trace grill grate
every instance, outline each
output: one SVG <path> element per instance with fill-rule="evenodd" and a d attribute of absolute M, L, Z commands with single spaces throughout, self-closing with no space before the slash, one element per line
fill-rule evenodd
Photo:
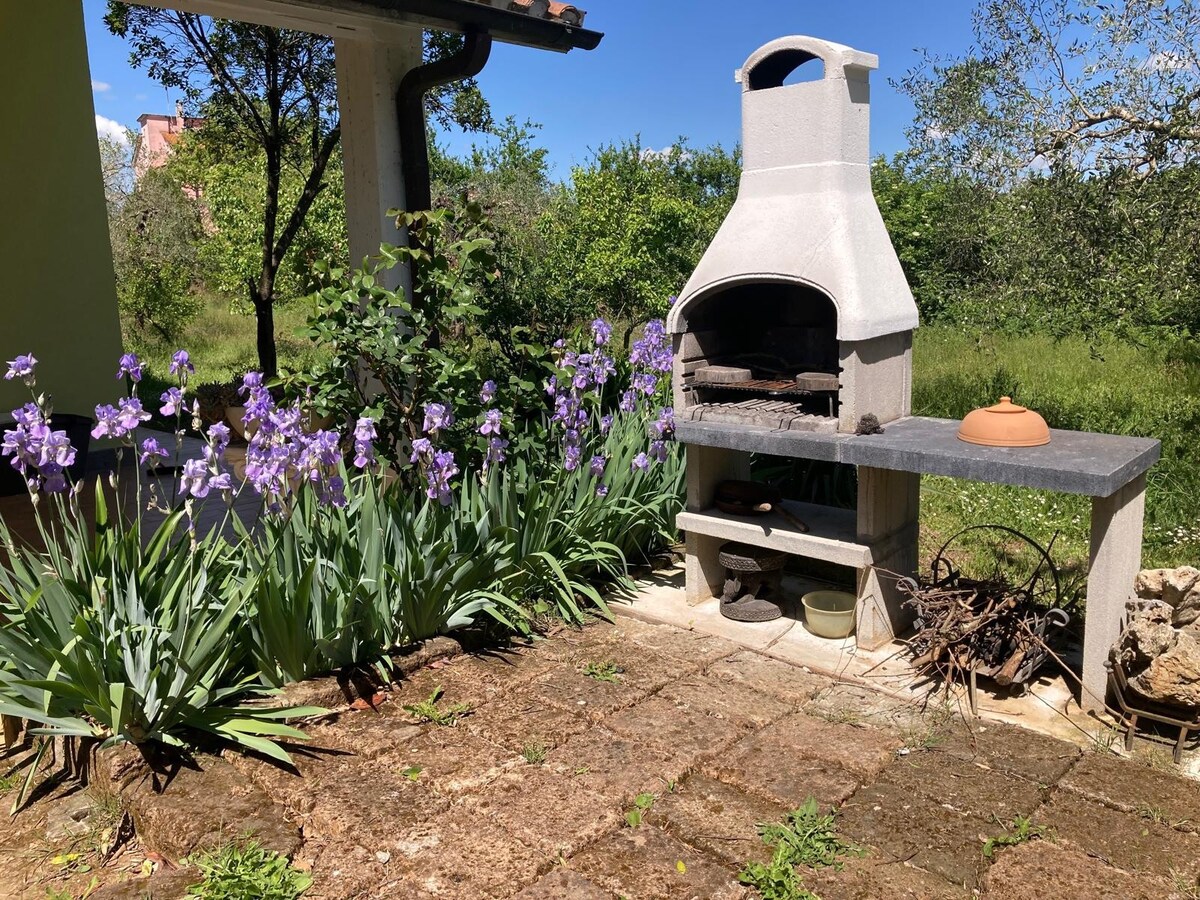
<path fill-rule="evenodd" d="M 695 381 L 693 386 L 713 390 L 726 390 L 764 394 L 772 396 L 800 396 L 818 393 L 837 392 L 837 380 L 835 376 L 827 376 L 828 380 L 823 384 L 810 375 L 809 380 L 803 383 L 797 381 L 756 379 L 724 383 L 702 380 Z"/>

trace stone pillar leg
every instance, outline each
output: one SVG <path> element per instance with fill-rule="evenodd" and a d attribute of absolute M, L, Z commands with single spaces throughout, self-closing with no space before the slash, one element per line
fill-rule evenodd
<path fill-rule="evenodd" d="M 749 478 L 749 455 L 740 452 L 698 445 L 687 445 L 685 449 L 687 478 L 687 511 L 701 512 L 713 507 L 715 486 L 723 480 Z M 696 605 L 721 594 L 726 572 L 716 559 L 723 540 L 707 536 L 689 533 L 685 537 L 685 595 L 689 605 Z"/>
<path fill-rule="evenodd" d="M 1107 673 L 1104 665 L 1112 645 L 1118 638 L 1125 614 L 1125 604 L 1133 595 L 1133 584 L 1141 562 L 1146 479 L 1144 473 L 1107 498 L 1094 497 L 1092 501 L 1090 552 L 1084 635 L 1081 705 L 1085 711 L 1100 711 L 1104 709 L 1107 692 Z"/>
<path fill-rule="evenodd" d="M 857 585 L 859 599 L 856 626 L 856 643 L 868 651 L 884 646 L 905 630 L 911 622 L 913 613 L 902 606 L 904 597 L 897 588 L 897 577 L 915 574 L 918 563 L 918 534 L 920 474 L 859 466 L 858 471 L 859 485 L 857 523 L 858 541 L 874 548 L 873 566 L 860 570 Z"/>

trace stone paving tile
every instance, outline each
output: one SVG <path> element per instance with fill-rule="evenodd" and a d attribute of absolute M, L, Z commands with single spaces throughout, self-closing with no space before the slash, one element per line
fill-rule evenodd
<path fill-rule="evenodd" d="M 861 685 L 837 682 L 830 682 L 829 686 L 819 689 L 812 699 L 803 705 L 802 709 L 810 715 L 837 723 L 873 726 L 897 732 L 905 732 L 926 727 L 927 715 L 917 703 L 911 703 Z"/>
<path fill-rule="evenodd" d="M 581 713 L 553 705 L 544 699 L 547 686 L 539 684 L 531 684 L 507 697 L 495 700 L 483 706 L 472 715 L 463 720 L 463 725 L 467 730 L 515 753 L 520 753 L 526 749 L 540 747 L 544 750 L 550 750 L 591 726 L 591 722 Z"/>
<path fill-rule="evenodd" d="M 859 788 L 860 780 L 848 771 L 834 764 L 800 758 L 790 754 L 787 747 L 777 739 L 778 735 L 767 735 L 757 732 L 744 739 L 728 751 L 705 763 L 703 770 L 705 774 L 792 810 L 798 808 L 811 796 L 825 809 L 838 806 L 850 797 Z"/>
<path fill-rule="evenodd" d="M 1037 813 L 1035 822 L 1052 828 L 1058 840 L 1106 861 L 1116 867 L 1170 877 L 1175 870 L 1193 878 L 1200 876 L 1200 836 L 1175 830 L 1146 818 L 1121 812 L 1071 793 L 1061 791 Z"/>
<path fill-rule="evenodd" d="M 571 662 L 581 657 L 585 658 L 603 654 L 615 646 L 630 643 L 630 635 L 647 626 L 626 618 L 619 618 L 614 624 L 596 623 L 583 628 L 565 627 L 551 633 L 537 647 L 539 654 L 549 659 L 562 662 Z"/>
<path fill-rule="evenodd" d="M 404 772 L 418 769 L 411 778 L 430 787 L 437 794 L 451 799 L 484 786 L 506 770 L 524 762 L 518 755 L 469 732 L 464 724 L 452 727 L 438 726 L 427 727 L 420 736 L 399 745 L 375 760 L 376 769 L 399 778 L 409 778 Z"/>
<path fill-rule="evenodd" d="M 506 898 L 518 893 L 536 880 L 541 870 L 549 866 L 549 862 L 541 852 L 526 845 L 501 825 L 465 806 L 456 806 L 407 830 L 402 840 L 397 841 L 390 862 L 405 873 L 419 896 L 464 900 L 471 898 Z M 397 891 L 392 897 L 412 896 Z"/>
<path fill-rule="evenodd" d="M 742 650 L 712 664 L 707 670 L 707 676 L 729 682 L 741 684 L 794 706 L 800 705 L 812 699 L 817 692 L 832 687 L 835 682 L 825 676 L 815 674 L 785 663 L 765 657 L 755 652 Z"/>
<path fill-rule="evenodd" d="M 570 777 L 583 788 L 600 795 L 610 802 L 627 807 L 640 792 L 660 794 L 673 782 L 678 782 L 695 762 L 685 754 L 668 751 L 612 732 L 601 726 L 597 726 L 568 740 L 565 744 L 548 753 L 544 764 L 547 769 Z"/>
<path fill-rule="evenodd" d="M 806 869 L 803 873 L 803 883 L 822 900 L 966 900 L 974 895 L 969 889 L 952 885 L 941 877 L 900 861 L 882 860 L 869 855 L 861 858 L 847 858 L 841 871 L 830 868 L 816 870 Z M 1051 895 L 1044 895 L 1042 900 L 1050 900 Z"/>
<path fill-rule="evenodd" d="M 1018 776 L 1043 785 L 1053 785 L 1079 758 L 1082 751 L 1075 745 L 1025 729 L 997 722 L 979 722 L 966 726 L 961 721 L 944 730 L 936 748 L 941 752 L 983 762 L 999 771 Z"/>
<path fill-rule="evenodd" d="M 898 759 L 882 772 L 879 781 L 892 785 L 915 796 L 921 796 L 952 811 L 971 813 L 986 819 L 995 817 L 1007 823 L 1017 816 L 1030 816 L 1045 799 L 1043 789 L 1033 782 L 1000 773 L 977 761 L 968 761 L 935 750 L 911 753 Z"/>
<path fill-rule="evenodd" d="M 304 729 L 309 738 L 305 745 L 311 752 L 334 751 L 353 754 L 364 759 L 372 759 L 421 734 L 422 727 L 414 724 L 395 706 L 385 702 L 378 710 L 347 710 Z"/>
<path fill-rule="evenodd" d="M 747 686 L 706 675 L 694 675 L 681 678 L 664 686 L 657 696 L 669 698 L 680 705 L 704 712 L 710 716 L 728 720 L 743 728 L 760 728 L 791 712 L 791 706 L 783 701 L 760 693 Z"/>
<path fill-rule="evenodd" d="M 579 871 L 596 884 L 630 900 L 740 900 L 749 896 L 747 891 L 737 883 L 734 873 L 653 825 L 643 825 L 635 829 L 620 828 L 569 861 L 571 868 Z"/>
<path fill-rule="evenodd" d="M 580 874 L 566 868 L 559 868 L 547 873 L 534 884 L 516 895 L 516 900 L 568 900 L 616 900 L 616 896 L 610 891 L 601 888 Z"/>
<path fill-rule="evenodd" d="M 898 738 L 881 730 L 855 725 L 830 722 L 801 713 L 793 713 L 767 726 L 744 741 L 760 748 L 761 764 L 783 764 L 797 758 L 839 766 L 863 780 L 875 778 L 894 758 L 902 743 Z"/>
<path fill-rule="evenodd" d="M 863 787 L 840 810 L 837 819 L 839 833 L 846 839 L 865 848 L 877 848 L 871 855 L 879 861 L 907 862 L 942 877 L 951 883 L 969 889 L 976 888 L 984 866 L 983 845 L 987 836 L 1001 832 L 1002 828 L 975 816 L 953 812 L 892 785 L 880 783 Z"/>
<path fill-rule="evenodd" d="M 538 678 L 534 684 L 541 698 L 560 709 L 576 712 L 597 723 L 611 713 L 634 704 L 660 689 L 669 682 L 699 667 L 694 666 L 689 670 L 681 670 L 681 664 L 673 660 L 636 653 L 627 647 L 607 647 L 608 652 L 586 656 L 569 667 L 561 666 Z M 611 680 L 584 675 L 584 669 L 590 662 L 598 666 L 613 665 L 616 671 Z"/>
<path fill-rule="evenodd" d="M 781 821 L 788 811 L 784 806 L 746 793 L 737 788 L 701 774 L 686 777 L 675 789 L 658 798 L 646 817 L 648 823 L 658 825 L 687 844 L 721 859 L 735 869 L 750 861 L 767 862 L 773 853 L 758 836 L 757 824 Z"/>
<path fill-rule="evenodd" d="M 1150 816 L 1177 829 L 1194 832 L 1200 830 L 1200 782 L 1149 768 L 1108 753 L 1087 753 L 1060 783 L 1059 787 L 1126 812 Z"/>
<path fill-rule="evenodd" d="M 667 752 L 683 754 L 691 761 L 698 761 L 719 753 L 739 739 L 747 730 L 735 721 L 666 696 L 658 695 L 607 717 L 604 724 L 615 733 Z"/>
<path fill-rule="evenodd" d="M 404 711 L 403 707 L 428 700 L 434 692 L 440 690 L 439 706 L 446 707 L 462 703 L 475 708 L 492 700 L 509 694 L 513 688 L 507 681 L 507 677 L 496 665 L 494 677 L 482 677 L 476 666 L 471 665 L 471 657 L 460 657 L 437 667 L 426 667 L 408 676 L 395 687 L 390 696 L 388 704 L 388 714 L 400 717 L 412 717 Z"/>
<path fill-rule="evenodd" d="M 578 784 L 571 775 L 555 773 L 542 767 L 526 765 L 506 773 L 483 789 L 462 801 L 464 807 L 492 819 L 524 843 L 542 852 L 548 857 L 570 856 L 622 822 L 620 807 Z"/>
<path fill-rule="evenodd" d="M 645 624 L 630 620 L 621 622 L 632 643 L 660 655 L 669 657 L 689 665 L 697 663 L 704 669 L 739 650 L 739 645 L 723 638 L 683 629 Z"/>
<path fill-rule="evenodd" d="M 1184 897 L 1174 893 L 1172 883 L 1164 878 L 1152 877 L 1115 868 L 1099 860 L 1050 841 L 1038 840 L 1000 851 L 984 876 L 982 896 L 988 900 L 1042 900 L 1071 897 L 1087 900 L 1164 900 Z"/>

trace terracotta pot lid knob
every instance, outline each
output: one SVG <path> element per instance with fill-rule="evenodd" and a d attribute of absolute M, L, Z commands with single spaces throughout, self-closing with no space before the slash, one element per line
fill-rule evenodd
<path fill-rule="evenodd" d="M 1041 415 L 1022 406 L 1012 403 L 1011 397 L 1005 396 L 995 405 L 974 410 L 963 419 L 958 434 L 960 440 L 979 445 L 1005 447 L 1031 447 L 1047 444 L 1050 440 L 1049 428 Z"/>

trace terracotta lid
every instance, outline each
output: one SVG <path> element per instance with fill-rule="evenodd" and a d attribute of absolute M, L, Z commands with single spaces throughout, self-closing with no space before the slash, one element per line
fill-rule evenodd
<path fill-rule="evenodd" d="M 978 445 L 1008 447 L 1029 447 L 1047 444 L 1050 440 L 1050 432 L 1045 420 L 1037 413 L 1011 402 L 1011 398 L 1006 396 L 996 405 L 974 410 L 963 419 L 958 434 L 959 439 Z"/>

